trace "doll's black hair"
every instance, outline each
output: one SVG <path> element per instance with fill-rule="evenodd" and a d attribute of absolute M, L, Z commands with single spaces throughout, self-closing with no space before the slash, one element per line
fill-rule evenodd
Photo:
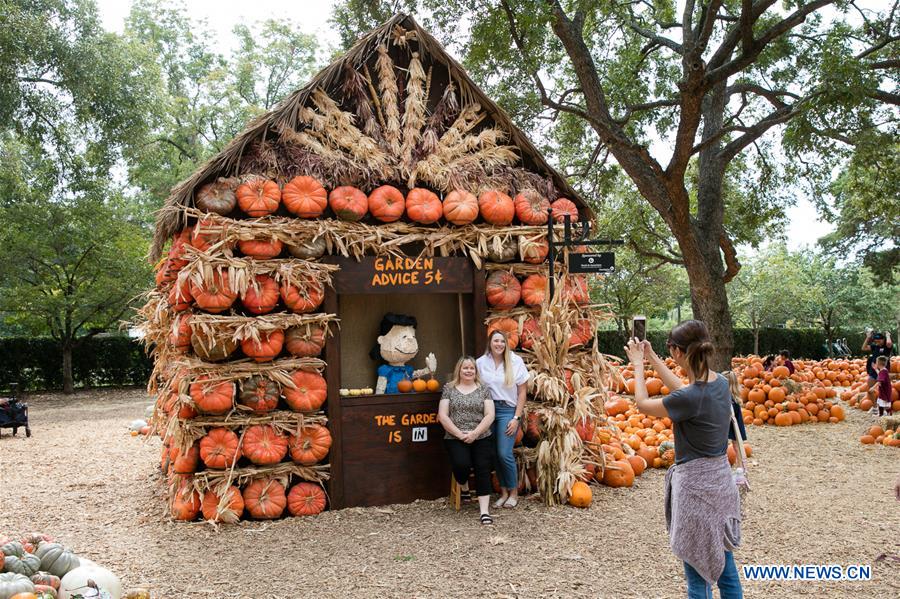
<path fill-rule="evenodd" d="M 417 319 L 413 316 L 391 313 L 386 313 L 380 323 L 378 336 L 385 336 L 395 326 L 408 326 L 417 327 Z M 370 358 L 377 361 L 381 359 L 380 346 L 376 340 L 374 345 L 370 352 Z"/>

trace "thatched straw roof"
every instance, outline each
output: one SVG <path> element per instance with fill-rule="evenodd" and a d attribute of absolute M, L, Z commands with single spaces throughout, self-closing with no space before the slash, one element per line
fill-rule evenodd
<path fill-rule="evenodd" d="M 369 72 L 378 69 L 379 52 L 383 60 L 387 47 L 398 70 L 410 73 L 408 97 L 417 90 L 420 104 L 417 123 L 422 124 L 450 84 L 458 97 L 459 106 L 474 107 L 480 115 L 467 130 L 474 133 L 476 124 L 482 127 L 479 142 L 494 152 L 495 164 L 507 167 L 508 177 L 512 160 L 517 161 L 516 167 L 546 181 L 546 188 L 571 199 L 577 204 L 583 218 L 592 218 L 590 209 L 564 178 L 550 166 L 527 137 L 514 125 L 507 114 L 480 89 L 434 37 L 420 27 L 410 16 L 398 14 L 362 38 L 342 57 L 321 71 L 304 87 L 289 95 L 270 111 L 256 118 L 221 151 L 196 170 L 193 175 L 176 186 L 157 216 L 156 230 L 150 254 L 153 261 L 158 259 L 167 240 L 188 223 L 184 208 L 193 206 L 194 189 L 217 178 L 244 174 L 246 154 L 263 143 L 280 137 L 289 132 L 309 130 L 311 119 L 323 119 L 308 106 L 337 113 L 339 121 L 345 106 L 340 100 L 328 106 L 329 98 L 347 96 L 345 81 L 350 70 L 367 74 L 359 81 L 368 81 L 370 91 L 374 92 Z M 402 158 L 407 164 L 404 178 L 415 151 L 405 143 Z M 370 153 L 383 162 L 385 155 L 395 155 L 375 148 Z M 427 82 L 420 76 L 414 80 L 416 70 L 427 66 Z M 346 112 L 352 120 L 347 122 L 358 133 L 351 121 L 361 117 Z M 420 57 L 415 69 L 410 61 L 410 56 Z M 404 135 L 410 126 L 404 113 Z M 306 156 L 314 161 L 319 158 L 307 150 Z M 478 155 L 472 155 L 468 164 L 477 161 Z M 372 115 L 368 125 L 378 124 Z M 388 133 L 392 123 L 382 124 Z M 449 168 L 440 173 L 445 180 Z M 377 98 L 373 104 L 380 111 Z M 379 111 L 379 119 L 384 121 L 384 115 Z M 384 173 L 391 167 L 382 165 Z M 324 139 L 319 130 L 318 140 Z M 309 148 L 317 143 L 314 139 Z"/>

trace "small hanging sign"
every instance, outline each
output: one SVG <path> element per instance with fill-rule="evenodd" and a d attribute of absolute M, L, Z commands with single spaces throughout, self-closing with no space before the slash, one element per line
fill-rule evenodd
<path fill-rule="evenodd" d="M 615 254 L 612 252 L 595 252 L 591 253 L 568 253 L 568 265 L 570 273 L 608 274 L 615 271 Z"/>

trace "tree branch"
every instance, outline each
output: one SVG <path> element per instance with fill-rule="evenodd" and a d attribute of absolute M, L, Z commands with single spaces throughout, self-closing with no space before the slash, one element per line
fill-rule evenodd
<path fill-rule="evenodd" d="M 740 271 L 741 265 L 737 258 L 737 254 L 733 244 L 727 234 L 723 231 L 720 235 L 719 240 L 719 244 L 724 256 L 726 266 L 726 270 L 723 276 L 723 281 L 726 283 L 730 282 Z"/>

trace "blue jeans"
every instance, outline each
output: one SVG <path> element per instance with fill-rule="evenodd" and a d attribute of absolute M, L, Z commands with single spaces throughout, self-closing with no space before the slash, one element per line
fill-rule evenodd
<path fill-rule="evenodd" d="M 721 599 L 742 599 L 743 595 L 738 573 L 732 552 L 725 551 L 725 566 L 717 582 Z M 684 561 L 684 569 L 687 582 L 689 599 L 712 599 L 713 597 L 711 585 L 691 566 Z"/>
<path fill-rule="evenodd" d="M 515 415 L 515 408 L 500 402 L 495 402 L 495 418 L 492 429 L 496 444 L 496 471 L 501 487 L 511 489 L 517 488 L 517 471 L 516 462 L 513 452 L 513 448 L 515 441 L 515 434 L 509 437 L 506 433 L 506 428 Z"/>

